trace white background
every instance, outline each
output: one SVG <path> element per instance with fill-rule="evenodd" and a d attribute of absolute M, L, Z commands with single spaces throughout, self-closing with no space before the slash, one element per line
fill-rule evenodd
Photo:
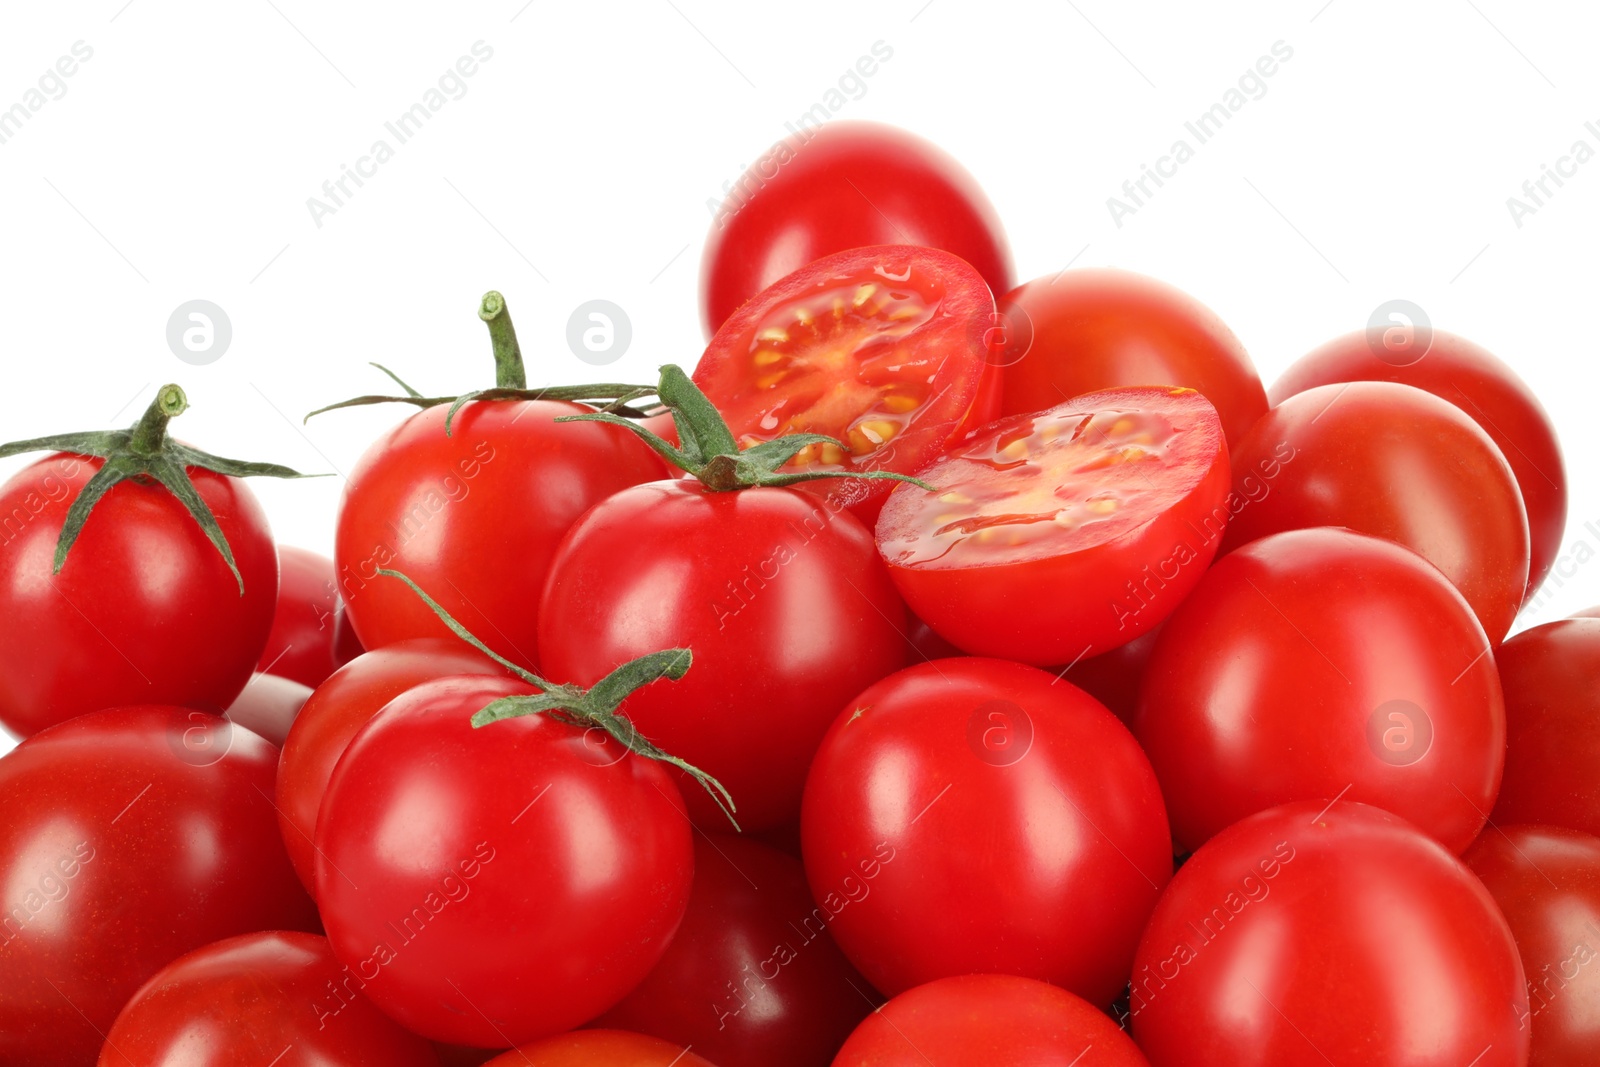
<path fill-rule="evenodd" d="M 690 0 L 315 5 L 302 0 L 101 0 L 69 5 L 7 5 L 0 35 L 0 110 L 12 105 L 78 40 L 94 55 L 1 150 L 0 439 L 130 423 L 163 380 L 182 382 L 194 403 L 178 433 L 211 451 L 336 473 L 318 482 L 256 484 L 282 540 L 329 552 L 341 480 L 374 434 L 410 409 L 372 409 L 299 422 L 310 408 L 383 385 L 366 360 L 384 361 L 427 393 L 489 385 L 492 365 L 475 303 L 491 286 L 507 293 L 536 382 L 594 380 L 564 341 L 569 313 L 589 298 L 614 300 L 632 318 L 632 348 L 602 376 L 650 382 L 660 362 L 693 363 L 702 345 L 696 302 L 698 261 L 713 198 L 880 40 L 894 53 L 836 115 L 893 122 L 931 138 L 968 164 L 1006 221 L 1020 280 L 1073 265 L 1116 265 L 1159 276 L 1197 295 L 1234 327 L 1269 384 L 1290 361 L 1397 297 L 1418 302 L 1437 326 L 1471 337 L 1513 364 L 1547 404 L 1564 442 L 1573 493 L 1566 552 L 1600 544 L 1600 493 L 1588 464 L 1600 452 L 1594 315 L 1600 159 L 1588 164 L 1519 228 L 1506 201 L 1581 138 L 1600 150 L 1600 75 L 1592 56 L 1600 21 L 1592 6 L 1483 0 L 1121 4 L 1092 0 L 1048 5 L 951 0 L 753 5 Z M 1281 40 L 1294 56 L 1148 205 L 1116 226 L 1105 204 Z M 443 109 L 319 229 L 306 204 L 407 110 L 480 39 L 494 54 Z M 168 350 L 165 323 L 178 304 L 200 297 L 221 304 L 233 322 L 232 346 L 214 365 L 190 367 Z M 1561 563 L 1570 576 L 1521 621 L 1545 621 L 1600 601 L 1600 565 Z"/>

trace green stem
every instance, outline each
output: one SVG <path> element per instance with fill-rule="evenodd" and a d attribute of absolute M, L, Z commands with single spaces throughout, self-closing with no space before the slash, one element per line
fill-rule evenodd
<path fill-rule="evenodd" d="M 185 393 L 178 385 L 169 383 L 161 388 L 137 424 L 131 429 L 128 447 L 141 454 L 152 455 L 160 451 L 167 438 L 168 423 L 187 409 L 188 403 Z"/>
<path fill-rule="evenodd" d="M 487 324 L 492 340 L 496 365 L 497 388 L 523 390 L 527 388 L 526 372 L 514 326 L 503 296 L 497 291 L 491 290 L 483 296 L 478 316 Z"/>

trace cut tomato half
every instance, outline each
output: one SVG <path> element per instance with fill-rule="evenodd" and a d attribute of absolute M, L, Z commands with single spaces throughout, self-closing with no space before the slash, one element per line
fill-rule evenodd
<path fill-rule="evenodd" d="M 808 446 L 787 465 L 787 470 L 884 470 L 907 474 L 933 460 L 963 427 L 998 412 L 998 370 L 985 357 L 991 344 L 995 301 L 983 278 L 963 260 L 946 252 L 915 246 L 870 246 L 827 256 L 778 281 L 745 304 L 717 331 L 692 377 L 728 422 L 745 448 L 792 432 L 828 435 L 841 443 Z M 819 483 L 834 500 L 871 520 L 893 484 L 886 482 L 838 480 Z"/>
<path fill-rule="evenodd" d="M 1176 607 L 1214 558 L 1230 513 L 1228 456 L 1219 417 L 1211 404 L 1192 388 L 1140 387 L 1090 393 L 1041 413 L 1009 417 L 975 431 L 917 475 L 938 489 L 936 493 L 903 483 L 890 495 L 875 529 L 878 549 L 909 607 L 943 637 L 968 653 L 1059 666 L 1121 646 L 1151 629 Z"/>

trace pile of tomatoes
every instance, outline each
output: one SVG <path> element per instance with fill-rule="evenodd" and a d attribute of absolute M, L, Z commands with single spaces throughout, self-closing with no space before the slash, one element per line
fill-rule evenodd
<path fill-rule="evenodd" d="M 1180 1067 L 1510 1067 L 1600 1062 L 1600 616 L 1508 633 L 1555 559 L 1567 513 L 1564 464 L 1544 409 L 1506 364 L 1464 338 L 1397 325 L 1331 340 L 1266 391 L 1238 340 L 1213 313 L 1167 284 L 1116 270 L 1070 270 L 1016 286 L 999 218 L 965 170 L 930 144 L 883 126 L 835 124 L 802 133 L 738 185 L 706 245 L 702 291 L 710 346 L 652 383 L 530 389 L 505 300 L 484 297 L 496 381 L 456 397 L 362 397 L 414 406 L 350 471 L 331 560 L 275 543 L 245 478 L 296 472 L 212 456 L 170 437 L 187 397 L 169 385 L 129 432 L 60 435 L 0 448 L 47 453 L 0 486 L 0 723 L 25 740 L 0 761 L 0 1063 L 45 1067 L 573 1065 Z"/>

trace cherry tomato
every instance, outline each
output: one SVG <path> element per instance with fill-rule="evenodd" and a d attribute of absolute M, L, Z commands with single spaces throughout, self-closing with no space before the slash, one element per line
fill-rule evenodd
<path fill-rule="evenodd" d="M 291 679 L 314 689 L 345 661 L 336 645 L 338 633 L 338 618 L 343 612 L 338 600 L 333 561 L 314 552 L 281 544 L 278 548 L 280 572 L 280 585 L 272 627 L 257 666 L 258 671 Z"/>
<path fill-rule="evenodd" d="M 117 1013 L 138 987 L 172 959 L 211 941 L 261 929 L 315 929 L 315 910 L 295 879 L 283 849 L 269 799 L 277 749 L 249 731 L 216 716 L 179 708 L 148 706 L 94 712 L 33 736 L 0 761 L 0 974 L 0 1062 L 35 1067 L 79 1067 L 91 1063 Z"/>
<path fill-rule="evenodd" d="M 72 503 L 103 461 L 58 453 L 27 465 L 0 488 L 0 515 L 11 516 L 0 535 L 0 617 L 27 622 L 9 626 L 0 642 L 0 723 L 24 737 L 79 714 L 120 705 L 168 703 L 221 713 L 244 688 L 268 634 L 277 593 L 277 558 L 265 516 L 252 490 L 241 480 L 190 467 L 189 473 L 200 497 L 212 511 L 235 556 L 244 588 L 181 502 L 160 484 L 127 479 L 101 497 L 57 576 L 50 575 L 57 541 Z"/>
<path fill-rule="evenodd" d="M 1183 292 L 1155 279 L 1119 270 L 1078 269 L 1041 277 L 1018 287 L 999 299 L 999 313 L 1005 329 L 1003 407 L 1006 415 L 1035 413 L 1082 394 L 1131 386 L 1180 386 L 1196 389 L 1216 407 L 1227 441 L 1234 444 L 1267 409 L 1265 392 L 1250 359 L 1235 335 L 1213 312 Z"/>
<path fill-rule="evenodd" d="M 1318 800 L 1289 804 L 1256 814 L 1221 833 L 1185 863 L 1162 898 L 1140 943 L 1132 982 L 1133 1036 L 1155 1067 L 1325 1067 L 1330 1063 L 1382 1067 L 1522 1067 L 1528 1062 L 1527 991 L 1512 934 L 1485 888 L 1459 860 L 1400 818 L 1364 804 Z"/>
<path fill-rule="evenodd" d="M 685 913 L 693 874 L 691 831 L 675 786 L 659 764 L 631 755 L 610 737 L 538 713 L 474 729 L 470 717 L 496 699 L 535 692 L 512 679 L 462 676 L 426 683 L 399 696 L 357 733 L 333 772 L 317 824 L 317 897 L 335 954 L 378 1006 L 409 1028 L 434 1040 L 487 1047 L 530 1041 L 579 1026 L 620 1001 L 656 965 Z"/>
<path fill-rule="evenodd" d="M 970 1064 L 1005 1064 L 1032 1067 L 1148 1067 L 1148 1062 L 1135 1045 L 1104 1013 L 1075 995 L 1042 982 L 1014 976 L 976 974 L 940 979 L 902 993 L 860 1024 L 833 1061 L 833 1067 L 965 1067 Z"/>
<path fill-rule="evenodd" d="M 777 281 L 747 303 L 718 330 L 693 374 L 694 382 L 716 406 L 743 448 L 795 431 L 835 437 L 845 445 L 814 444 L 801 451 L 784 469 L 798 471 L 826 469 L 885 470 L 908 474 L 929 463 L 973 416 L 985 421 L 993 417 L 994 395 L 986 390 L 993 297 L 977 272 L 955 256 L 927 248 L 892 245 L 856 249 L 823 258 Z M 893 482 L 855 480 L 826 483 L 827 495 L 862 509 L 864 522 L 874 517 Z"/>
<path fill-rule="evenodd" d="M 1063 679 L 1079 686 L 1102 703 L 1122 721 L 1131 725 L 1135 713 L 1144 674 L 1161 630 L 1159 625 L 1130 642 L 1098 656 L 1085 658 L 1066 667 L 1060 674 Z"/>
<path fill-rule="evenodd" d="M 1051 982 L 1105 1006 L 1124 988 L 1138 934 L 1172 870 L 1170 840 L 1156 777 L 1127 729 L 1086 693 L 1035 668 L 992 659 L 958 658 L 915 665 L 882 680 L 847 705 L 822 743 L 808 780 L 802 819 L 805 865 L 814 896 L 845 954 L 877 988 L 890 996 L 937 978 L 969 973 L 1011 973 Z"/>
<path fill-rule="evenodd" d="M 1533 393 L 1511 368 L 1483 348 L 1463 338 L 1440 330 L 1421 335 L 1401 329 L 1386 331 L 1376 345 L 1363 330 L 1327 342 L 1292 365 L 1269 391 L 1274 405 L 1315 386 L 1361 380 L 1393 381 L 1420 388 L 1451 402 L 1474 419 L 1499 448 L 1514 473 L 1526 510 L 1531 536 L 1531 563 L 1526 595 L 1530 597 L 1548 573 L 1559 552 L 1566 521 L 1568 501 L 1566 474 L 1559 444 L 1548 415 Z"/>
<path fill-rule="evenodd" d="M 1176 840 L 1190 850 L 1252 812 L 1289 801 L 1339 795 L 1386 808 L 1407 818 L 1456 853 L 1474 840 L 1497 793 L 1505 751 L 1506 715 L 1500 686 L 1483 632 L 1460 595 L 1422 558 L 1390 542 L 1328 527 L 1280 534 L 1253 543 L 1220 560 L 1164 627 L 1147 667 L 1133 726 L 1160 778 Z"/>
<path fill-rule="evenodd" d="M 339 670 L 313 692 L 290 729 L 279 764 L 276 783 L 276 805 L 283 838 L 295 870 L 308 889 L 314 889 L 316 854 L 314 843 L 318 812 L 333 770 L 354 735 L 392 699 L 425 682 L 454 675 L 504 675 L 501 668 L 453 636 L 447 639 L 422 638 L 401 642 L 361 655 Z"/>
<path fill-rule="evenodd" d="M 1083 396 L 1039 414 L 1005 418 L 969 436 L 917 475 L 936 491 L 905 483 L 895 488 L 877 524 L 876 541 L 891 576 L 913 612 L 958 647 L 972 654 L 1010 658 L 1040 666 L 1063 664 L 1121 646 L 1157 625 L 1192 589 L 1217 551 L 1228 519 L 1228 456 L 1215 409 L 1193 389 L 1129 388 Z"/>
<path fill-rule="evenodd" d="M 1529 1013 L 1525 1021 L 1533 1036 L 1530 1064 L 1540 1067 L 1587 1067 L 1600 1061 L 1600 1030 L 1594 1023 L 1600 1008 L 1600 938 L 1600 838 L 1554 827 L 1491 826 L 1462 857 L 1493 896 L 1515 937 L 1529 985 Z"/>
<path fill-rule="evenodd" d="M 1504 778 L 1492 818 L 1497 824 L 1542 823 L 1600 835 L 1600 619 L 1579 618 L 1544 624 L 1513 636 L 1497 651 L 1496 658 L 1505 692 L 1508 743 Z"/>
<path fill-rule="evenodd" d="M 1248 500 L 1229 524 L 1223 552 L 1271 533 L 1315 526 L 1341 526 L 1401 543 L 1437 566 L 1471 604 L 1489 638 L 1497 644 L 1510 628 L 1526 589 L 1529 547 L 1527 519 L 1513 472 L 1490 437 L 1459 408 L 1418 388 L 1386 382 L 1359 382 L 1317 387 L 1289 397 L 1260 420 L 1233 450 L 1235 492 Z"/>
<path fill-rule="evenodd" d="M 589 512 L 560 545 L 539 610 L 541 642 L 550 679 L 590 686 L 622 663 L 662 648 L 693 649 L 696 666 L 679 682 L 647 687 L 628 699 L 628 715 L 641 731 L 664 749 L 718 778 L 733 795 L 741 828 L 761 831 L 795 819 L 811 756 L 841 706 L 862 689 L 905 663 L 904 610 L 874 550 L 869 533 L 854 517 L 798 490 L 764 487 L 714 493 L 692 479 L 651 483 L 618 493 Z M 689 784 L 683 791 L 699 826 L 727 827 L 727 819 L 703 791 Z"/>
<path fill-rule="evenodd" d="M 245 935 L 209 945 L 179 958 L 148 980 L 118 1016 L 98 1059 L 99 1067 L 228 1067 L 273 1063 L 276 1057 L 293 1064 L 381 1064 L 385 1067 L 437 1067 L 438 1061 L 428 1044 L 379 1012 L 341 968 L 324 938 L 304 933 L 267 932 Z"/>
<path fill-rule="evenodd" d="M 708 1061 L 681 1046 L 650 1037 L 612 1030 L 588 1030 L 553 1037 L 508 1051 L 488 1063 L 487 1067 L 716 1067 Z"/>
<path fill-rule="evenodd" d="M 864 246 L 896 243 L 941 249 L 968 261 L 995 293 L 1005 292 L 1014 283 L 1011 255 L 999 217 L 974 179 L 954 158 L 924 139 L 892 126 L 863 122 L 834 122 L 799 132 L 777 145 L 739 179 L 715 217 L 702 255 L 700 286 L 702 321 L 709 338 L 738 307 L 781 278 L 826 255 Z"/>
<path fill-rule="evenodd" d="M 592 505 L 627 486 L 662 477 L 663 467 L 652 451 L 624 429 L 591 422 L 556 424 L 556 418 L 589 410 L 563 401 L 471 401 L 457 413 L 449 436 L 443 428 L 449 405 L 430 407 L 410 417 L 371 446 L 350 475 L 338 521 L 336 556 L 341 594 L 361 644 L 370 650 L 410 638 L 451 636 L 436 616 L 402 584 L 376 576 L 380 567 L 401 570 L 431 592 L 437 601 L 499 654 L 530 669 L 538 667 L 537 603 L 556 544 L 575 520 Z"/>
<path fill-rule="evenodd" d="M 729 834 L 702 834 L 695 842 L 695 881 L 685 919 L 663 959 L 639 987 L 601 1019 L 599 1024 L 654 1035 L 701 1051 L 723 1067 L 826 1067 L 854 1025 L 877 1005 L 874 991 L 846 960 L 828 933 L 826 918 L 813 901 L 801 863 L 769 847 Z"/>
<path fill-rule="evenodd" d="M 226 716 L 238 725 L 250 729 L 274 745 L 282 747 L 295 719 L 312 693 L 311 688 L 289 678 L 257 672 L 227 710 Z"/>

